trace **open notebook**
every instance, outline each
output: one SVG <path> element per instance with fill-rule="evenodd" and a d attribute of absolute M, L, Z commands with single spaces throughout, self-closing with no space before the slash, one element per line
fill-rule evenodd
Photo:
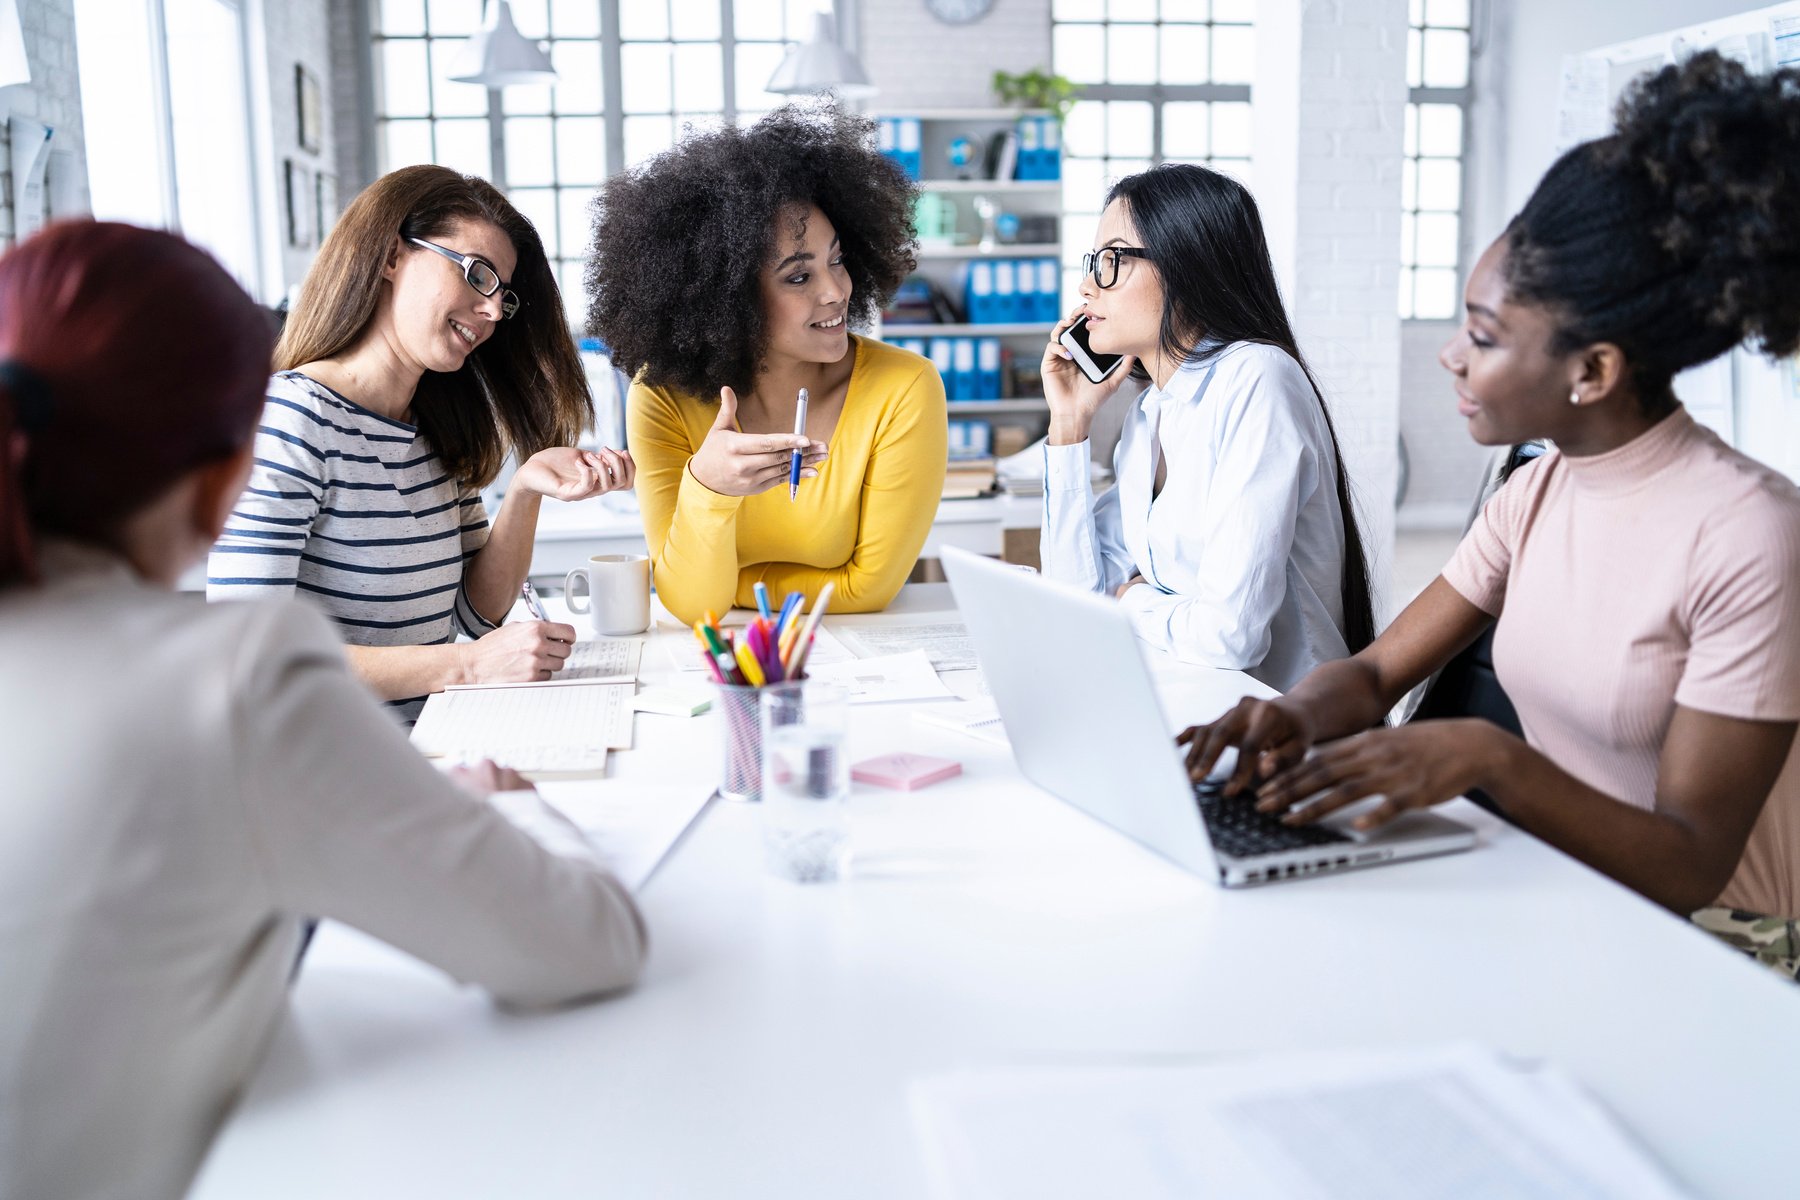
<path fill-rule="evenodd" d="M 413 743 L 425 756 L 476 760 L 488 758 L 532 778 L 595 778 L 605 776 L 608 750 L 629 748 L 632 741 L 634 698 L 643 642 L 635 639 L 600 639 L 577 642 L 564 668 L 549 681 L 455 686 L 429 697 L 412 732 Z"/>

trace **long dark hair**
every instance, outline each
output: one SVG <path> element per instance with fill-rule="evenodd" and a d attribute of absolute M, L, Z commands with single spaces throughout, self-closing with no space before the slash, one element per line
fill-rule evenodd
<path fill-rule="evenodd" d="M 45 534 L 109 546 L 123 522 L 196 468 L 228 457 L 250 443 L 262 407 L 274 330 L 265 314 L 210 255 L 170 233 L 81 219 L 52 225 L 0 258 L 0 588 L 36 581 L 38 540 Z M 117 452 L 96 451 L 97 430 Z M 22 442 L 23 454 L 14 468 L 14 447 Z"/>
<path fill-rule="evenodd" d="M 518 257 L 510 286 L 525 303 L 453 373 L 426 372 L 414 396 L 413 418 L 451 475 L 464 485 L 483 486 L 496 477 L 510 448 L 520 460 L 551 446 L 572 445 L 592 418 L 590 398 L 555 278 L 536 229 L 499 191 L 485 181 L 440 166 L 418 165 L 396 170 L 375 181 L 354 199 L 324 242 L 285 325 L 274 358 L 275 370 L 286 370 L 343 352 L 360 338 L 372 320 L 384 290 L 382 271 L 397 238 L 403 253 L 432 253 L 405 243 L 406 238 L 430 239 L 443 235 L 458 218 L 497 226 L 509 238 Z"/>
<path fill-rule="evenodd" d="M 1555 321 L 1554 354 L 1605 341 L 1624 351 L 1643 412 L 1653 416 L 1674 406 L 1671 377 L 1749 340 L 1770 355 L 1787 356 L 1800 345 L 1800 71 L 1791 68 L 1756 77 L 1736 62 L 1709 51 L 1640 79 L 1620 98 L 1614 135 L 1577 146 L 1553 164 L 1506 232 L 1506 276 L 1511 296 L 1545 306 Z"/>
<path fill-rule="evenodd" d="M 1374 613 L 1367 562 L 1348 479 L 1328 405 L 1299 349 L 1280 296 L 1257 205 L 1248 190 L 1227 175 L 1196 165 L 1169 163 L 1119 180 L 1109 192 L 1106 203 L 1123 202 L 1161 280 L 1164 296 L 1159 336 L 1162 355 L 1175 362 L 1208 357 L 1232 343 L 1247 341 L 1277 347 L 1293 359 L 1311 384 L 1330 437 L 1344 541 L 1341 593 L 1345 641 L 1353 655 L 1374 641 Z M 1196 340 L 1203 336 L 1222 344 L 1213 350 L 1196 350 Z"/>

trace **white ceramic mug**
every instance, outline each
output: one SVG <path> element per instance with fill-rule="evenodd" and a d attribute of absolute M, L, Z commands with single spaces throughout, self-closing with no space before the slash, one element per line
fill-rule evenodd
<path fill-rule="evenodd" d="M 645 555 L 596 555 L 589 558 L 587 566 L 569 572 L 566 581 L 565 599 L 572 614 L 589 613 L 594 633 L 601 636 L 622 636 L 642 633 L 650 627 L 651 565 Z M 578 607 L 577 583 L 581 586 Z"/>

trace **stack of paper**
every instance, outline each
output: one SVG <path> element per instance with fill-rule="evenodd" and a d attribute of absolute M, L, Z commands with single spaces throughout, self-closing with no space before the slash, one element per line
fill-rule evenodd
<path fill-rule="evenodd" d="M 1478 1046 L 1453 1046 L 1431 1050 L 1278 1055 L 1208 1066 L 1035 1068 L 960 1073 L 916 1082 L 912 1089 L 913 1107 L 938 1196 L 970 1200 L 1116 1196 L 1144 1200 L 1228 1197 L 1237 1200 L 1557 1200 L 1674 1200 L 1683 1195 L 1585 1092 L 1555 1069 L 1521 1070 Z"/>
<path fill-rule="evenodd" d="M 933 668 L 938 671 L 977 669 L 979 664 L 974 645 L 964 623 L 933 615 L 921 618 L 898 616 L 877 625 L 847 625 L 839 628 L 838 634 L 844 644 L 859 658 L 881 657 L 918 649 L 925 652 Z"/>
<path fill-rule="evenodd" d="M 488 758 L 528 776 L 603 776 L 608 749 L 631 746 L 633 683 L 555 687 L 497 687 L 450 690 L 430 696 L 411 735 L 415 745 L 426 757 L 449 757 L 473 760 Z"/>

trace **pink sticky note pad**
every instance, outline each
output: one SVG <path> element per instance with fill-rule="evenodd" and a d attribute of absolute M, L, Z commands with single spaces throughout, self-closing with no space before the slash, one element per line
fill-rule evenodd
<path fill-rule="evenodd" d="M 916 790 L 961 774 L 961 763 L 938 757 L 906 753 L 897 753 L 866 760 L 851 767 L 851 778 L 858 782 L 905 791 Z"/>

